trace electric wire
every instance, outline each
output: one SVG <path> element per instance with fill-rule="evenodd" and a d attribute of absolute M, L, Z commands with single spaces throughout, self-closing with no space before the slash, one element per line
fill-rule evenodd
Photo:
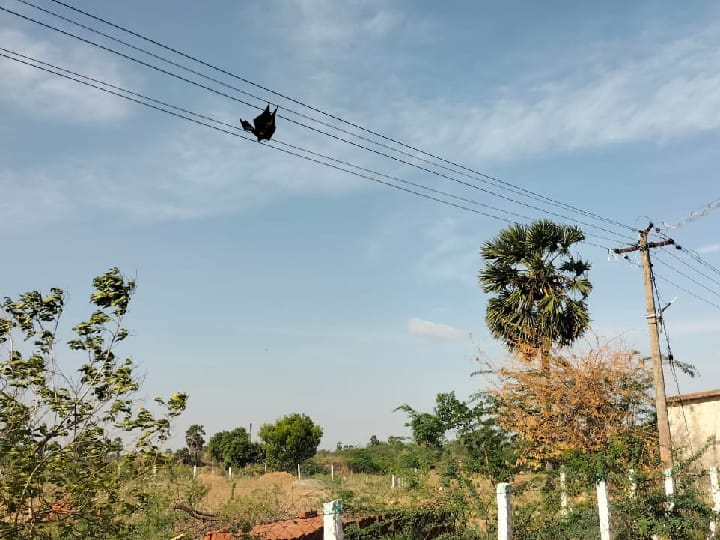
<path fill-rule="evenodd" d="M 704 259 L 696 252 L 687 248 L 681 247 L 680 250 L 694 260 L 706 268 L 710 270 L 719 275 L 720 275 L 720 268 L 710 263 Z"/>
<path fill-rule="evenodd" d="M 705 206 L 698 210 L 691 211 L 686 217 L 675 223 L 669 224 L 663 222 L 662 230 L 668 230 L 675 229 L 686 226 L 707 215 L 717 208 L 720 208 L 720 199 L 716 199 L 704 205 Z"/>
<path fill-rule="evenodd" d="M 705 285 L 693 278 L 693 277 L 662 260 L 662 257 L 656 257 L 656 261 L 658 258 L 663 264 L 667 268 L 691 282 L 712 294 L 716 296 L 720 297 L 720 290 L 713 289 Z"/>
<path fill-rule="evenodd" d="M 471 188 L 525 207 L 594 229 L 600 230 L 623 239 L 627 238 L 626 236 L 601 226 L 593 224 L 529 204 L 447 175 L 363 145 L 303 123 L 286 117 L 284 119 L 297 125 L 342 142 L 423 171 L 443 179 L 449 180 Z M 251 107 L 255 105 L 203 84 L 141 60 L 93 41 L 6 8 L 0 6 L 0 9 L 29 21 L 104 50 L 192 85 Z M 594 236 L 610 242 L 615 241 L 602 235 L 594 234 Z M 519 215 L 527 220 L 527 216 Z M 17 0 L 23 2 L 26 0 Z"/>
<path fill-rule="evenodd" d="M 663 253 L 673 258 L 685 266 L 691 269 L 698 274 L 702 276 L 712 282 L 716 285 L 720 286 L 720 279 L 715 278 L 692 265 L 674 253 L 677 250 L 671 250 Z"/>
<path fill-rule="evenodd" d="M 655 273 L 656 277 L 661 280 L 665 282 L 679 290 L 682 291 L 698 300 L 699 300 L 711 306 L 720 310 L 720 304 L 711 301 L 704 297 L 697 294 L 678 284 L 674 281 L 665 277 Z"/>
<path fill-rule="evenodd" d="M 448 193 L 420 184 L 402 179 L 398 177 L 363 167 L 323 154 L 319 153 L 288 143 L 275 139 L 273 143 L 325 159 L 369 173 L 408 185 L 470 204 L 482 206 L 492 210 L 508 214 L 516 218 L 531 220 L 532 218 L 474 200 Z M 134 92 L 88 76 L 83 75 L 78 73 L 8 49 L 0 47 L 0 50 L 32 62 L 78 77 L 151 102 L 224 126 L 242 133 L 244 131 L 241 127 L 200 114 L 139 93 Z M 512 220 L 502 219 L 509 224 Z M 62 74 L 50 71 L 48 72 L 58 75 Z M 76 82 L 82 82 L 75 79 L 69 78 Z M 94 85 L 93 88 L 101 89 Z M 3 54 L 7 58 L 11 58 Z"/>
<path fill-rule="evenodd" d="M 147 107 L 194 123 L 227 134 L 252 142 L 252 138 L 246 135 L 240 127 L 214 119 L 168 103 L 68 70 L 37 60 L 40 65 L 33 64 L 34 58 L 0 47 L 0 56 L 128 100 Z M 262 144 L 290 155 L 297 157 L 391 187 L 452 207 L 500 221 L 507 224 L 514 221 L 491 213 L 471 208 L 407 188 L 317 159 L 322 158 L 372 174 L 391 179 L 439 195 L 475 205 L 480 205 L 527 220 L 531 218 L 502 209 L 490 206 L 475 200 L 464 198 L 429 187 L 365 168 L 290 144 L 275 140 L 273 144 Z M 585 239 L 584 243 L 604 250 L 610 249 L 606 246 Z M 168 110 L 162 107 L 168 107 L 180 112 Z M 206 121 L 221 125 L 225 127 L 209 124 Z M 596 237 L 598 236 L 588 232 L 588 236 Z M 313 157 L 298 153 L 303 152 Z"/>
<path fill-rule="evenodd" d="M 244 134 L 242 128 L 228 124 L 152 98 L 147 99 L 163 105 L 183 112 L 183 115 L 131 96 L 142 96 L 143 100 L 146 96 L 128 91 L 129 96 L 122 93 L 127 91 L 116 86 L 111 85 L 107 88 L 98 85 L 106 83 L 95 80 L 98 84 L 90 82 L 91 78 L 87 77 L 88 80 L 83 80 L 64 73 L 59 72 L 1 52 L 0 56 L 96 89 L 171 115 L 250 142 L 255 142 L 252 138 Z M 512 220 L 489 213 L 460 205 L 381 180 L 301 154 L 297 152 L 266 143 L 262 145 L 306 160 L 382 184 L 447 205 L 507 223 L 512 223 Z M 454 195 L 403 180 L 397 180 L 444 196 L 453 197 Z M 231 127 L 233 131 L 184 115 L 189 114 L 204 119 Z M 310 152 L 300 147 L 284 144 L 303 152 Z M 327 157 L 316 153 L 311 153 L 317 156 Z M 476 201 L 466 200 L 475 204 Z M 365 169 L 374 174 L 376 172 Z"/>
<path fill-rule="evenodd" d="M 401 146 L 472 173 L 475 177 L 456 170 L 372 140 L 295 111 L 290 111 L 297 115 L 385 148 L 467 177 L 501 186 L 518 194 L 575 212 L 612 225 L 632 230 L 628 225 L 561 202 L 483 173 L 476 171 L 368 129 L 354 123 L 259 84 L 152 39 L 64 2 L 52 0 L 57 4 L 136 37 L 195 62 L 219 72 L 328 117 Z M 16 0 L 22 3 L 120 43 L 185 70 L 260 100 L 261 98 L 245 91 L 234 87 L 146 50 L 109 35 L 36 5 L 26 0 Z M 496 196 L 503 196 L 496 193 L 490 193 Z M 555 214 L 558 217 L 570 218 Z"/>
<path fill-rule="evenodd" d="M 484 206 L 493 210 L 509 214 L 529 221 L 529 217 L 502 209 L 494 207 L 469 199 L 451 194 L 422 185 L 411 182 L 392 176 L 365 168 L 293 145 L 278 140 L 277 143 L 289 148 L 338 163 L 362 171 L 380 176 L 440 195 L 471 204 Z M 218 130 L 238 137 L 240 129 L 238 126 L 219 121 L 203 115 L 139 94 L 121 88 L 99 80 L 90 78 L 53 65 L 38 61 L 45 64 L 68 73 L 72 73 L 76 75 L 122 92 L 142 98 L 185 113 L 203 119 L 232 128 L 235 132 L 229 132 L 223 128 Z M 508 223 L 512 221 L 493 214 L 482 212 L 433 197 L 386 182 L 381 181 L 376 178 L 372 178 L 344 168 L 330 165 L 332 164 L 314 159 L 310 160 L 323 165 L 332 167 L 338 170 L 393 187 L 417 195 L 448 205 Z M 203 122 L 199 122 L 195 119 L 186 117 L 158 107 L 150 106 L 149 104 L 136 99 L 130 99 L 132 101 L 181 118 L 192 121 L 196 123 L 217 130 L 217 126 L 209 125 Z M 717 295 L 717 292 L 705 286 L 701 283 L 670 265 L 667 265 L 671 270 L 688 279 L 695 284 Z M 717 305 L 700 296 L 694 294 L 686 289 L 681 289 L 689 294 L 717 308 Z M 611 249 L 606 246 L 588 241 L 586 241 L 587 244 L 608 251 Z M 288 151 L 281 148 L 275 148 L 298 157 L 309 159 L 307 156 Z M 2 49 L 27 59 L 31 58 L 7 49 Z M 70 77 L 64 77 L 86 85 L 86 82 Z M 100 90 L 107 91 L 109 89 L 99 87 L 93 84 L 88 85 Z M 109 93 L 128 99 L 128 96 L 109 91 Z M 59 76 L 65 75 L 46 69 L 44 70 Z M 19 60 L 3 54 L 4 57 L 17 61 Z M 602 239 L 613 242 L 611 239 L 605 237 L 599 236 Z M 23 63 L 41 69 L 40 67 L 24 62 Z M 598 236 L 588 232 L 588 236 L 598 237 Z M 676 283 L 672 284 L 680 288 Z M 663 280 L 662 276 L 658 276 Z M 245 140 L 252 140 L 248 138 Z"/>
<path fill-rule="evenodd" d="M 252 82 L 236 75 L 167 46 L 161 43 L 136 33 L 128 29 L 115 24 L 78 9 L 64 2 L 53 0 L 56 3 L 116 28 L 166 49 L 189 59 L 216 70 L 239 79 L 247 83 L 272 93 L 278 96 L 316 111 L 327 116 L 348 124 L 352 126 L 395 143 L 440 160 L 447 162 L 446 160 L 386 137 L 381 134 L 373 132 L 353 123 L 319 109 L 310 106 L 304 103 Z M 114 37 L 45 9 L 35 5 L 25 0 L 17 0 L 22 3 L 37 9 L 88 30 L 108 38 L 170 64 L 228 87 L 256 99 L 262 99 L 245 91 L 231 86 L 223 82 L 191 69 L 178 63 L 162 57 Z M 164 73 L 181 79 L 192 84 L 199 84 L 166 71 L 123 54 L 90 41 L 53 27 L 41 22 L 9 10 L 4 10 L 41 25 L 42 25 L 93 45 L 117 54 L 134 61 L 137 61 L 148 67 L 159 70 Z M 482 191 L 494 196 L 498 196 L 516 204 L 520 204 L 545 213 L 573 221 L 575 219 L 567 216 L 536 207 L 511 198 L 506 197 L 485 189 L 479 188 Z M 340 163 L 344 165 L 383 176 L 398 181 L 407 182 L 394 177 L 373 171 L 324 155 L 310 152 L 306 149 L 299 150 Z M 387 157 L 411 166 L 416 166 L 416 165 L 395 157 L 356 144 L 339 137 L 335 136 L 337 140 L 356 145 L 363 149 L 375 152 L 384 157 Z M 541 200 L 547 200 L 556 203 L 560 206 L 577 211 L 582 214 L 593 217 L 602 218 L 602 216 L 598 216 L 543 196 L 539 196 Z M 668 265 L 670 269 L 689 280 L 712 293 L 717 294 L 716 292 L 703 285 L 686 274 L 673 267 Z M 440 177 L 461 183 L 470 187 L 477 187 L 433 171 L 429 170 L 423 167 L 418 168 L 432 174 L 436 174 Z M 603 230 L 608 233 L 616 235 L 620 237 L 625 237 L 618 233 L 598 226 L 579 221 L 578 223 Z M 292 110 L 292 112 L 306 118 L 320 123 L 334 129 L 340 129 L 335 126 L 317 120 Z M 696 254 L 692 258 L 720 274 L 720 271 L 710 265 L 704 261 Z M 477 204 L 479 202 L 448 194 L 443 194 L 462 201 Z M 604 221 L 622 226 L 632 230 L 632 228 L 613 220 L 601 219 Z M 421 186 L 413 183 L 408 183 L 426 190 L 442 193 L 438 190 L 434 190 L 425 186 Z M 322 134 L 332 136 L 332 135 L 302 124 L 298 122 L 294 123 L 315 130 Z M 496 178 L 472 171 L 487 179 L 498 181 Z M 688 264 L 688 266 L 704 277 L 709 278 L 708 276 Z M 522 188 L 519 189 L 525 194 L 539 195 Z M 250 105 L 245 102 L 222 93 L 220 94 L 245 104 Z M 203 84 L 199 86 L 211 91 L 218 93 L 215 89 L 205 88 Z M 377 145 L 377 142 L 361 137 L 362 139 Z M 344 130 L 340 130 L 353 136 L 358 135 Z M 597 247 L 610 250 L 604 246 L 593 244 Z M 398 150 L 385 145 L 386 148 L 394 151 Z M 433 162 L 428 162 L 435 167 L 439 165 Z M 461 172 L 450 169 L 453 172 L 461 174 Z M 507 211 L 495 208 L 497 210 L 507 213 Z M 294 146 L 283 142 L 293 149 Z M 526 216 L 518 215 L 526 219 L 530 219 Z M 600 237 L 606 240 L 613 241 L 605 237 Z M 407 155 L 417 158 L 411 154 L 405 153 Z M 499 181 L 504 185 L 507 184 L 503 181 Z M 713 282 L 718 283 L 714 279 L 710 278 Z M 232 129 L 238 129 L 234 125 Z M 680 260 L 679 258 L 673 255 L 676 259 Z M 510 184 L 514 188 L 518 187 Z M 452 163 L 456 166 L 460 165 Z M 519 214 L 509 213 L 515 215 Z M 683 260 L 682 262 L 687 265 Z"/>
<path fill-rule="evenodd" d="M 673 271 L 687 278 L 691 281 L 714 294 L 719 294 L 714 290 L 706 287 L 690 277 L 679 271 L 662 259 L 665 254 L 675 259 L 683 265 L 711 282 L 715 285 L 720 286 L 718 279 L 711 276 L 694 266 L 688 261 L 676 256 L 675 251 L 679 251 L 689 256 L 694 260 L 700 259 L 700 262 L 704 267 L 712 269 L 720 274 L 720 272 L 713 266 L 697 256 L 697 258 L 692 256 L 695 253 L 677 244 L 673 244 L 675 250 L 664 251 L 660 252 L 659 259 Z M 652 232 L 664 240 L 668 240 L 671 238 L 661 229 L 657 228 Z"/>
<path fill-rule="evenodd" d="M 675 242 L 674 247 L 679 251 L 707 269 L 708 269 L 720 276 L 720 269 L 702 258 L 699 254 L 692 250 L 686 248 Z M 680 261 L 686 266 L 693 269 L 694 271 L 716 283 L 720 284 L 716 279 L 707 275 L 696 268 L 686 261 Z M 655 234 L 664 241 L 671 238 L 659 228 L 655 228 L 652 234 Z M 676 259 L 680 260 L 677 256 L 673 255 Z"/>
<path fill-rule="evenodd" d="M 711 301 L 706 298 L 695 293 L 672 280 L 659 274 L 653 269 L 653 276 L 679 290 L 719 310 L 720 310 L 720 304 Z M 642 266 L 639 262 L 632 260 L 629 256 L 625 255 L 621 258 L 633 266 L 643 269 Z"/>

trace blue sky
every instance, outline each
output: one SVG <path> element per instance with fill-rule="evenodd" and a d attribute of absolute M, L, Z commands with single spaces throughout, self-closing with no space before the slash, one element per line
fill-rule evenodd
<path fill-rule="evenodd" d="M 204 424 L 207 432 L 267 422 L 291 412 L 306 412 L 326 430 L 322 445 L 365 444 L 372 435 L 406 434 L 403 415 L 392 410 L 403 402 L 428 410 L 438 392 L 454 390 L 463 398 L 483 386 L 483 379 L 470 377 L 477 355 L 501 364 L 504 350 L 490 338 L 483 323 L 486 298 L 476 284 L 480 246 L 502 228 L 502 222 L 444 206 L 198 126 L 0 58 L 0 211 L 3 216 L 3 263 L 0 267 L 0 296 L 59 286 L 71 293 L 64 332 L 87 313 L 91 278 L 114 265 L 138 280 L 139 287 L 127 325 L 133 334 L 123 350 L 142 367 L 145 397 L 185 390 L 191 395 L 188 411 L 176 426 L 180 436 L 190 423 Z M 541 194 L 638 228 L 648 221 L 674 223 L 719 197 L 717 180 L 720 113 L 720 4 L 699 2 L 692 11 L 674 2 L 507 2 L 496 5 L 474 2 L 296 0 L 199 3 L 185 0 L 106 2 L 76 0 L 74 4 L 279 92 L 417 147 Z M 232 123 L 257 115 L 257 110 L 189 85 L 0 11 L 0 46 Z M 592 262 L 590 307 L 594 333 L 648 351 L 641 270 L 586 244 L 578 251 Z M 661 280 L 661 296 L 679 299 L 665 314 L 676 358 L 696 364 L 702 377 L 679 380 L 682 393 L 718 387 L 720 310 Z M 280 118 L 275 139 L 534 218 L 543 214 L 306 130 Z M 657 274 L 718 305 L 718 275 L 679 254 L 706 277 L 667 255 L 657 257 Z M 720 267 L 720 210 L 667 233 Z M 0 5 L 103 43 L 111 43 L 13 0 L 0 0 Z M 280 106 L 279 115 L 300 107 L 236 80 L 221 79 Z M 97 23 L 49 1 L 41 6 L 99 28 Z"/>

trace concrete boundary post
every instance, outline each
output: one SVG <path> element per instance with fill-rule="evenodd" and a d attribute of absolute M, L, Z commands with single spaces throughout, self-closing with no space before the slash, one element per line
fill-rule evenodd
<path fill-rule="evenodd" d="M 343 508 L 343 504 L 342 500 L 338 499 L 323 504 L 323 540 L 344 540 L 343 521 L 342 516 Z"/>
<path fill-rule="evenodd" d="M 513 536 L 512 523 L 512 517 L 510 495 L 510 485 L 504 482 L 498 484 L 496 490 L 498 514 L 498 540 L 512 540 Z"/>
<path fill-rule="evenodd" d="M 598 508 L 600 523 L 600 536 L 601 540 L 611 540 L 610 515 L 607 487 L 605 480 L 600 480 L 596 486 Z"/>

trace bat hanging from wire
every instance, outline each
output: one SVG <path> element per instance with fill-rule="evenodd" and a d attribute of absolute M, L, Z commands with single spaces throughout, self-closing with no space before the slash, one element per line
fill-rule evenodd
<path fill-rule="evenodd" d="M 253 125 L 251 125 L 249 121 L 241 119 L 241 124 L 244 130 L 252 133 L 257 137 L 257 141 L 266 140 L 270 140 L 276 130 L 275 118 L 278 107 L 271 114 L 269 103 L 263 112 L 253 120 Z"/>

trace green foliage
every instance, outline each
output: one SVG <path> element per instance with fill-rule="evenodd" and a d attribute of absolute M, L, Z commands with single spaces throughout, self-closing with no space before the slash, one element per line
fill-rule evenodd
<path fill-rule="evenodd" d="M 410 421 L 405 425 L 411 428 L 413 436 L 413 440 L 419 445 L 425 447 L 439 449 L 443 445 L 446 428 L 442 421 L 435 415 L 428 413 L 419 413 L 406 404 L 395 409 L 405 412 L 410 417 Z"/>
<path fill-rule="evenodd" d="M 371 451 L 374 449 L 366 449 L 361 448 L 348 451 L 350 456 L 347 462 L 353 472 L 359 473 L 380 474 L 387 470 L 388 470 L 388 463 L 379 456 L 378 457 L 378 452 Z"/>
<path fill-rule="evenodd" d="M 200 455 L 205 443 L 204 435 L 205 435 L 204 427 L 201 425 L 195 424 L 190 426 L 186 432 L 185 438 L 188 450 L 192 456 L 192 462 L 195 466 L 200 464 Z"/>
<path fill-rule="evenodd" d="M 158 416 L 136 403 L 135 393 L 140 389 L 133 361 L 115 356 L 114 348 L 129 336 L 122 323 L 136 284 L 124 278 L 115 267 L 94 279 L 91 301 L 95 309 L 87 320 L 76 325 L 68 347 L 84 358 L 75 376 L 60 369 L 57 360 L 57 332 L 65 301 L 64 291 L 54 287 L 47 296 L 36 291 L 20 295 L 17 299 L 5 298 L 0 307 L 0 508 L 0 537 L 17 539 L 86 538 L 109 539 L 132 538 L 142 521 L 139 517 L 152 496 L 142 479 L 159 459 L 158 445 L 169 437 L 171 420 L 185 410 L 187 394 L 176 393 L 167 399 L 156 398 Z M 131 445 L 126 442 L 125 454 L 120 456 L 123 440 L 135 442 Z"/>
<path fill-rule="evenodd" d="M 457 440 L 464 453 L 464 467 L 469 472 L 479 473 L 495 482 L 508 480 L 517 470 L 517 441 L 514 436 L 501 428 L 496 422 L 497 402 L 492 396 L 485 394 L 477 394 L 469 403 L 458 400 L 453 392 L 437 394 L 434 413 L 419 413 L 407 404 L 395 409 L 405 411 L 411 418 L 409 425 L 413 430 L 414 440 L 424 442 L 424 446 L 439 451 L 446 433 L 452 430 L 457 434 Z M 444 470 L 453 470 L 446 462 Z M 444 455 L 443 459 L 448 460 L 448 456 Z M 434 455 L 439 458 L 438 452 Z"/>
<path fill-rule="evenodd" d="M 178 449 L 175 453 L 175 459 L 180 463 L 187 465 L 191 465 L 194 461 L 194 457 L 191 453 L 189 449 L 185 447 Z"/>
<path fill-rule="evenodd" d="M 497 237 L 483 245 L 481 253 L 486 263 L 478 278 L 483 291 L 492 295 L 486 308 L 486 323 L 493 336 L 503 341 L 510 350 L 531 359 L 539 352 L 545 357 L 553 344 L 560 346 L 570 345 L 585 332 L 589 325 L 586 299 L 592 287 L 587 275 L 591 264 L 571 255 L 569 250 L 584 239 L 584 234 L 577 227 L 540 220 L 527 225 L 514 224 L 501 231 Z"/>
<path fill-rule="evenodd" d="M 459 538 L 457 527 L 458 516 L 454 510 L 444 505 L 438 505 L 431 508 L 414 508 L 398 510 L 379 515 L 373 522 L 366 518 L 350 524 L 345 527 L 345 537 L 349 540 L 414 540 L 422 538 L 443 538 L 447 540 L 454 538 Z"/>
<path fill-rule="evenodd" d="M 211 457 L 226 468 L 231 466 L 240 467 L 253 463 L 259 463 L 263 461 L 264 455 L 261 446 L 256 443 L 251 443 L 248 433 L 242 426 L 230 431 L 224 431 L 217 433 L 211 437 L 208 446 L 208 451 Z"/>
<path fill-rule="evenodd" d="M 260 427 L 258 434 L 262 440 L 268 465 L 279 470 L 294 471 L 297 464 L 301 464 L 315 455 L 323 433 L 322 428 L 314 424 L 311 418 L 304 414 L 294 413 L 283 417 L 272 424 L 265 424 Z"/>
<path fill-rule="evenodd" d="M 375 444 L 371 442 L 364 448 L 348 448 L 336 454 L 335 462 L 339 461 L 346 464 L 354 473 L 381 474 L 402 474 L 408 476 L 413 470 L 427 471 L 436 464 L 438 457 L 438 449 L 422 447 L 413 442 L 406 442 L 394 438 L 392 442 L 382 442 L 378 440 Z"/>
<path fill-rule="evenodd" d="M 612 518 L 617 540 L 649 540 L 653 537 L 694 540 L 703 540 L 708 538 L 709 523 L 716 517 L 709 504 L 704 500 L 691 476 L 680 474 L 675 476 L 675 494 L 672 499 L 672 507 L 668 508 L 668 501 L 659 478 L 655 479 L 639 476 L 635 480 L 638 486 L 637 492 L 632 496 L 629 489 L 622 490 L 612 506 Z"/>

